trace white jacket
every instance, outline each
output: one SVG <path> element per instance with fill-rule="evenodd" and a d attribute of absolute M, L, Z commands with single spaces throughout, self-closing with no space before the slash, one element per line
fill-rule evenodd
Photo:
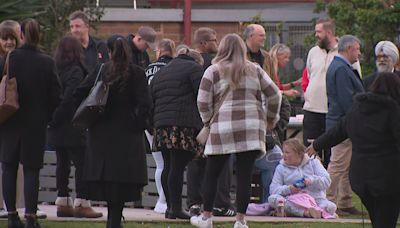
<path fill-rule="evenodd" d="M 303 178 L 307 178 L 311 180 L 311 185 L 303 189 L 307 193 L 316 199 L 319 198 L 326 198 L 326 189 L 330 186 L 331 182 L 330 176 L 319 160 L 310 158 L 309 156 L 305 154 L 301 164 L 298 166 L 293 166 L 285 164 L 284 160 L 282 159 L 276 169 L 273 178 L 272 182 L 270 186 L 270 194 L 278 194 L 283 196 L 287 196 L 291 194 L 289 186 L 294 184 L 296 180 Z"/>

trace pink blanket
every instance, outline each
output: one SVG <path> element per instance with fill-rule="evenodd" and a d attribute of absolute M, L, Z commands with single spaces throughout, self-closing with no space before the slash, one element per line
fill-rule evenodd
<path fill-rule="evenodd" d="M 335 218 L 337 218 L 335 216 L 330 214 L 326 211 L 318 206 L 314 198 L 308 194 L 306 193 L 299 193 L 295 194 L 288 196 L 287 200 L 293 203 L 298 206 L 308 209 L 309 208 L 313 208 L 318 210 L 322 212 L 322 218 L 330 219 Z"/>

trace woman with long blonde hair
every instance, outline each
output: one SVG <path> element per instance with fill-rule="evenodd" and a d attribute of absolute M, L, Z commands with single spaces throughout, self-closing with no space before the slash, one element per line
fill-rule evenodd
<path fill-rule="evenodd" d="M 279 68 L 284 68 L 288 63 L 290 58 L 291 52 L 290 48 L 284 44 L 276 43 L 266 55 L 264 66 L 266 72 L 270 75 L 273 80 L 277 85 L 284 95 L 291 97 L 295 97 L 299 95 L 299 92 L 293 88 L 301 85 L 301 79 L 288 83 L 282 84 L 279 77 Z"/>
<path fill-rule="evenodd" d="M 249 61 L 246 56 L 246 45 L 237 34 L 228 34 L 222 39 L 216 56 L 212 65 L 206 70 L 201 81 L 197 101 L 198 106 L 203 123 L 210 126 L 210 134 L 206 143 L 204 152 L 207 156 L 207 161 L 203 186 L 203 194 L 204 212 L 200 215 L 191 217 L 191 224 L 200 227 L 212 227 L 212 217 L 213 202 L 216 193 L 217 179 L 225 163 L 229 160 L 230 154 L 236 154 L 237 158 L 236 166 L 237 174 L 237 213 L 234 228 L 247 227 L 244 217 L 250 198 L 251 185 L 250 181 L 255 159 L 264 155 L 266 151 L 265 144 L 265 137 L 266 125 L 271 129 L 278 120 L 281 96 L 278 88 L 263 70 L 257 65 Z M 262 94 L 264 94 L 267 100 L 263 109 Z M 219 106 L 219 110 L 214 108 Z"/>

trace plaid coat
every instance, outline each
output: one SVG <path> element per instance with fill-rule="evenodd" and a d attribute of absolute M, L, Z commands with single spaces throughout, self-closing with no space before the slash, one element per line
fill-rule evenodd
<path fill-rule="evenodd" d="M 218 65 L 216 64 L 209 67 L 204 74 L 200 85 L 197 102 L 199 110 L 203 123 L 208 123 L 212 117 L 214 111 L 218 112 L 210 126 L 210 134 L 205 147 L 204 155 L 210 155 L 227 154 L 243 152 L 254 150 L 261 150 L 260 156 L 264 155 L 266 150 L 265 140 L 266 124 L 266 120 L 275 123 L 279 120 L 279 113 L 281 98 L 281 94 L 278 88 L 270 78 L 258 65 L 254 64 L 257 69 L 255 75 L 246 75 L 236 88 L 228 92 L 219 110 L 213 110 L 221 95 L 230 83 L 221 76 L 218 71 Z M 267 101 L 265 105 L 266 114 L 262 105 L 262 94 L 264 94 Z"/>

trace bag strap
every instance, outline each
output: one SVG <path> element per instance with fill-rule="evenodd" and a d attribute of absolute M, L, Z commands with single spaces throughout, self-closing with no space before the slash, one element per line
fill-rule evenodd
<path fill-rule="evenodd" d="M 103 66 L 104 66 L 104 63 L 102 63 L 97 74 L 96 79 L 94 85 L 96 85 L 99 80 Z"/>
<path fill-rule="evenodd" d="M 8 74 L 9 70 L 9 59 L 10 53 L 13 51 L 9 51 L 11 52 L 8 52 L 5 63 L 3 67 L 3 71 L 1 77 L 2 77 L 7 74 L 7 78 L 9 78 Z"/>
<path fill-rule="evenodd" d="M 224 91 L 220 97 L 220 98 L 214 110 L 214 112 L 209 122 L 204 125 L 206 126 L 210 126 L 214 121 L 216 115 L 219 111 L 220 107 L 222 106 L 223 102 L 225 99 L 227 95 L 229 90 L 229 85 Z"/>

